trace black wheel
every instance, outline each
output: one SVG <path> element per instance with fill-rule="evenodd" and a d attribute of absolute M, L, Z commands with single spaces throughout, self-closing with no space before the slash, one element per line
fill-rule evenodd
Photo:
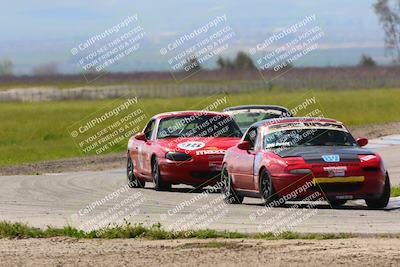
<path fill-rule="evenodd" d="M 138 179 L 137 178 L 134 174 L 134 164 L 128 152 L 127 161 L 127 174 L 128 186 L 131 188 L 144 188 L 145 186 L 145 182 Z"/>
<path fill-rule="evenodd" d="M 345 203 L 346 205 L 347 200 L 343 199 L 329 199 L 328 201 L 332 208 L 333 207 L 339 207 L 344 205 Z"/>
<path fill-rule="evenodd" d="M 260 175 L 260 192 L 265 205 L 267 205 L 269 204 L 276 199 L 275 191 L 273 185 L 271 176 L 268 173 L 266 169 L 263 169 Z M 283 205 L 285 203 L 280 203 L 279 201 L 279 205 Z"/>
<path fill-rule="evenodd" d="M 228 171 L 226 164 L 224 164 L 221 171 L 221 192 L 224 196 L 224 202 L 228 204 L 241 204 L 243 201 L 244 197 L 242 196 L 238 196 L 237 192 L 234 189 L 232 183 L 231 177 Z"/>
<path fill-rule="evenodd" d="M 171 184 L 165 183 L 162 179 L 160 172 L 159 165 L 157 159 L 154 159 L 152 162 L 152 175 L 155 186 L 155 190 L 158 191 L 167 191 L 171 189 Z"/>
<path fill-rule="evenodd" d="M 390 185 L 390 180 L 388 174 L 386 174 L 384 189 L 380 197 L 376 199 L 365 199 L 365 201 L 368 207 L 371 208 L 375 209 L 384 208 L 386 207 L 389 201 L 390 197 L 391 186 Z"/>

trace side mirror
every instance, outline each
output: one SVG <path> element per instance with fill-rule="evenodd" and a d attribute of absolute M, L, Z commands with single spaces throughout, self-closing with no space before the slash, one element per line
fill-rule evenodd
<path fill-rule="evenodd" d="M 359 146 L 362 147 L 367 145 L 368 143 L 368 139 L 366 138 L 358 138 L 356 141 Z"/>
<path fill-rule="evenodd" d="M 248 151 L 249 150 L 251 149 L 251 143 L 248 141 L 242 141 L 244 142 L 240 142 L 237 146 L 239 149 Z"/>
<path fill-rule="evenodd" d="M 135 139 L 143 141 L 146 141 L 146 137 L 144 133 L 140 132 L 142 133 L 138 133 L 134 136 L 135 138 Z"/>

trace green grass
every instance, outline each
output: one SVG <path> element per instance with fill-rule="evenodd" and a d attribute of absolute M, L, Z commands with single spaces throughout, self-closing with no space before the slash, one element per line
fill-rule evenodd
<path fill-rule="evenodd" d="M 306 234 L 290 232 L 286 232 L 279 235 L 275 235 L 271 233 L 259 234 L 249 234 L 234 232 L 219 231 L 211 230 L 181 231 L 177 232 L 173 231 L 167 231 L 162 228 L 160 224 L 153 225 L 152 227 L 145 227 L 142 225 L 132 225 L 127 223 L 123 226 L 118 226 L 111 228 L 107 228 L 100 231 L 94 231 L 87 233 L 76 229 L 72 227 L 56 228 L 49 227 L 45 229 L 31 227 L 25 224 L 17 223 L 13 223 L 2 221 L 0 224 L 0 238 L 38 238 L 61 237 L 68 237 L 84 239 L 101 238 L 107 239 L 128 238 L 141 238 L 153 240 L 185 239 L 190 238 L 204 239 L 213 238 L 221 238 L 232 239 L 236 238 L 251 239 L 277 240 L 284 239 L 311 239 L 316 240 L 353 238 L 352 234 Z M 225 245 L 218 243 L 208 245 L 211 248 L 217 248 Z"/>
<path fill-rule="evenodd" d="M 0 103 L 0 166 L 7 166 L 72 157 L 82 156 L 82 153 L 68 133 L 67 128 L 92 113 L 114 102 L 116 100 L 99 100 L 95 101 L 70 101 L 27 103 Z M 274 90 L 242 94 L 235 94 L 228 96 L 226 105 L 220 107 L 248 104 L 272 104 L 283 105 L 291 108 L 303 102 L 305 98 L 315 96 L 318 102 L 318 106 L 326 117 L 338 119 L 351 126 L 355 126 L 400 121 L 400 90 L 392 89 L 376 89 L 372 90 L 341 91 L 307 90 L 292 92 Z M 144 110 L 149 116 L 162 112 L 175 110 L 200 109 L 214 101 L 215 97 L 201 97 L 166 99 L 144 99 L 140 100 Z M 117 149 L 122 152 L 125 148 L 125 140 L 123 145 Z"/>
<path fill-rule="evenodd" d="M 400 187 L 393 187 L 392 185 L 391 190 L 391 197 L 399 197 L 400 195 Z"/>

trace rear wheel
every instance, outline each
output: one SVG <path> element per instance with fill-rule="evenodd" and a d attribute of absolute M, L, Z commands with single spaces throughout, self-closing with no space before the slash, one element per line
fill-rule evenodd
<path fill-rule="evenodd" d="M 155 186 L 155 190 L 158 191 L 167 191 L 171 189 L 171 184 L 169 184 L 163 181 L 161 176 L 160 171 L 159 165 L 157 159 L 154 159 L 152 162 L 152 175 Z"/>
<path fill-rule="evenodd" d="M 390 185 L 390 180 L 388 174 L 386 174 L 384 189 L 380 197 L 376 199 L 365 199 L 365 201 L 368 207 L 373 209 L 384 208 L 386 207 L 389 201 L 390 197 L 391 186 Z"/>
<path fill-rule="evenodd" d="M 224 164 L 222 168 L 221 175 L 221 184 L 222 182 L 221 188 L 221 192 L 224 196 L 224 202 L 228 204 L 241 204 L 243 201 L 244 197 L 242 196 L 238 196 L 237 192 L 234 190 L 231 177 L 228 171 L 226 164 Z"/>
<path fill-rule="evenodd" d="M 127 176 L 128 186 L 131 188 L 144 188 L 145 186 L 145 182 L 138 179 L 134 174 L 134 163 L 131 158 L 128 152 L 127 161 Z"/>

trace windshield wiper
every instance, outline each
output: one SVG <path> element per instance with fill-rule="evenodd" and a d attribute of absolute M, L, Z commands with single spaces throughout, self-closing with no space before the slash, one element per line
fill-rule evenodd
<path fill-rule="evenodd" d="M 297 146 L 283 145 L 274 145 L 272 146 L 267 146 L 266 149 L 283 148 L 288 148 L 295 147 Z"/>

